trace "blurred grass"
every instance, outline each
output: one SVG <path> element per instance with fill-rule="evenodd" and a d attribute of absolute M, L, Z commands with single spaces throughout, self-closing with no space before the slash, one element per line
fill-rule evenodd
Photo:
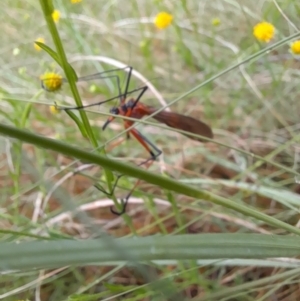
<path fill-rule="evenodd" d="M 80 77 L 116 67 L 103 63 L 103 58 L 112 58 L 135 69 L 146 77 L 164 97 L 167 103 L 172 103 L 171 109 L 203 120 L 213 127 L 216 143 L 199 144 L 169 130 L 162 129 L 152 122 L 138 125 L 139 129 L 163 150 L 163 156 L 151 167 L 150 172 L 169 178 L 236 203 L 237 207 L 246 205 L 281 222 L 299 227 L 299 89 L 299 61 L 289 53 L 289 37 L 297 34 L 300 6 L 297 1 L 151 1 L 141 0 L 125 3 L 118 1 L 86 1 L 76 4 L 66 1 L 54 1 L 53 6 L 61 12 L 61 18 L 56 25 L 68 61 Z M 98 181 L 110 190 L 102 168 L 71 159 L 63 154 L 46 150 L 15 140 L 1 137 L 1 204 L 0 239 L 2 243 L 38 240 L 46 237 L 56 241 L 63 238 L 76 239 L 87 239 L 101 236 L 112 244 L 112 252 L 131 254 L 131 248 L 116 248 L 113 237 L 137 236 L 148 236 L 162 234 L 169 238 L 174 234 L 186 235 L 186 255 L 189 251 L 193 238 L 187 235 L 199 233 L 217 233 L 225 238 L 226 234 L 235 232 L 244 238 L 241 242 L 246 249 L 251 233 L 270 234 L 275 237 L 289 234 L 280 227 L 272 228 L 263 222 L 228 208 L 186 196 L 143 182 L 131 198 L 125 221 L 112 215 L 109 210 L 112 201 L 92 186 Z M 68 262 L 61 262 L 61 269 L 47 270 L 21 269 L 13 272 L 2 264 L 0 299 L 9 300 L 25 299 L 34 300 L 88 300 L 165 300 L 176 293 L 178 299 L 217 300 L 297 300 L 299 271 L 297 259 L 288 258 L 292 244 L 287 241 L 277 256 L 287 258 L 259 261 L 256 255 L 251 262 L 245 254 L 229 262 L 225 256 L 214 262 L 205 262 L 199 251 L 199 260 L 180 261 L 150 262 L 151 258 L 142 264 L 109 266 L 99 264 L 77 267 L 64 267 Z M 49 47 L 56 50 L 38 1 L 5 1 L 0 12 L 2 19 L 0 87 L 1 103 L 1 122 L 48 137 L 87 151 L 93 151 L 97 145 L 102 153 L 119 162 L 137 164 L 148 156 L 133 138 L 113 148 L 123 130 L 121 121 L 116 121 L 107 131 L 100 131 L 113 102 L 86 113 L 94 143 L 83 137 L 73 121 L 63 112 L 53 116 L 48 107 L 54 103 L 74 105 L 74 86 L 66 85 L 54 95 L 40 90 L 39 76 L 47 70 L 63 71 L 46 52 L 34 50 L 33 41 L 42 36 Z M 91 103 L 117 95 L 116 83 L 112 78 L 88 83 L 78 83 L 78 100 L 84 103 Z M 271 22 L 277 29 L 276 38 L 268 45 L 256 41 L 252 34 L 253 25 L 263 20 Z M 174 23 L 168 28 L 159 32 L 153 25 L 152 19 L 159 11 L 167 11 L 174 15 Z M 115 196 L 120 199 L 134 184 L 134 179 L 124 176 L 120 181 Z M 149 91 L 142 101 L 150 105 L 162 107 Z M 22 243 L 15 260 L 24 261 L 29 253 L 22 255 Z M 144 84 L 135 78 L 130 85 L 131 90 Z M 222 240 L 217 238 L 215 250 L 222 253 Z M 255 251 L 259 252 L 259 240 L 263 244 L 265 236 L 260 235 Z M 126 74 L 118 71 L 123 87 Z M 236 254 L 236 244 L 231 241 L 232 254 Z M 150 280 L 142 276 L 144 270 L 149 274 Z M 166 285 L 160 290 L 155 282 Z M 221 75 L 224 70 L 231 68 L 231 72 Z M 81 119 L 83 113 L 73 112 Z M 235 65 L 248 60 L 248 64 Z"/>

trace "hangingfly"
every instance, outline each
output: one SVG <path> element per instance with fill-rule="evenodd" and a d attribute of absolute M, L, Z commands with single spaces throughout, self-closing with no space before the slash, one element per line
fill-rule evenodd
<path fill-rule="evenodd" d="M 111 108 L 110 113 L 114 115 L 109 117 L 101 129 L 105 130 L 109 123 L 115 119 L 116 115 L 138 119 L 151 115 L 151 117 L 161 123 L 163 123 L 172 128 L 185 131 L 183 134 L 191 139 L 201 142 L 205 142 L 210 141 L 205 138 L 213 139 L 213 134 L 212 129 L 205 123 L 192 117 L 177 113 L 165 111 L 156 112 L 157 108 L 140 103 L 141 98 L 148 88 L 146 85 L 128 92 L 132 71 L 132 67 L 125 67 L 124 69 L 129 69 L 124 93 L 121 92 L 119 76 L 115 75 L 107 76 L 102 76 L 103 73 L 117 72 L 122 69 L 117 69 L 110 70 L 90 76 L 79 78 L 78 81 L 83 81 L 100 78 L 114 78 L 117 80 L 119 95 L 103 101 L 79 107 L 58 107 L 58 109 L 65 110 L 78 110 L 103 104 L 119 97 L 120 102 L 119 106 Z M 132 126 L 136 122 L 133 120 L 123 119 L 125 129 L 128 129 L 127 134 L 127 138 L 131 135 L 145 148 L 150 155 L 150 158 L 138 165 L 147 164 L 148 168 L 157 158 L 162 152 L 159 148 L 146 137 L 142 133 Z M 134 186 L 122 201 L 123 206 L 120 212 L 118 212 L 111 208 L 111 211 L 115 214 L 120 215 L 126 212 L 126 205 L 133 191 L 139 183 L 139 179 Z M 127 96 L 134 92 L 139 92 L 138 97 L 127 100 Z M 112 193 L 108 193 L 104 191 L 97 186 L 96 187 L 107 194 L 112 194 L 116 186 L 119 178 L 124 175 L 119 175 L 114 185 Z M 42 87 L 45 88 L 46 84 L 42 82 Z"/>

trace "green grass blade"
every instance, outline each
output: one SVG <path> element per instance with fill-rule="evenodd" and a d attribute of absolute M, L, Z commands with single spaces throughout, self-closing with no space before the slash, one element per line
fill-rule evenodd
<path fill-rule="evenodd" d="M 119 162 L 98 154 L 90 153 L 71 146 L 59 141 L 36 135 L 29 132 L 8 125 L 0 124 L 0 134 L 21 140 L 25 142 L 33 144 L 39 147 L 53 150 L 66 155 L 74 157 L 81 160 L 90 162 L 111 170 L 137 178 L 141 179 L 153 184 L 172 191 L 195 198 L 202 199 L 237 211 L 243 214 L 254 217 L 275 227 L 280 228 L 295 234 L 300 234 L 300 229 L 299 229 L 260 212 L 248 206 L 240 204 L 225 198 L 206 191 L 197 189 L 178 182 L 178 181 L 155 174 L 149 172 L 140 168 Z"/>
<path fill-rule="evenodd" d="M 261 234 L 226 234 L 208 234 L 186 235 L 164 236 L 155 236 L 136 238 L 127 238 L 117 239 L 120 248 L 124 250 L 130 250 L 133 257 L 138 261 L 161 260 L 165 259 L 184 260 L 199 259 L 260 258 L 285 257 L 300 256 L 300 241 L 290 236 L 263 235 Z M 120 256 L 118 252 L 113 252 L 110 246 L 108 246 L 104 240 L 84 240 L 80 241 L 70 240 L 46 241 L 39 241 L 16 243 L 8 243 L 4 242 L 0 243 L 0 268 L 2 271 L 9 270 L 22 270 L 36 268 L 51 268 L 69 265 L 81 265 L 95 263 L 102 263 L 106 264 L 111 263 L 118 264 L 124 261 Z"/>
<path fill-rule="evenodd" d="M 36 44 L 46 52 L 56 61 L 59 66 L 62 66 L 61 60 L 60 59 L 56 52 L 53 50 L 48 46 L 41 42 L 35 41 L 35 45 Z"/>
<path fill-rule="evenodd" d="M 87 138 L 87 134 L 84 126 L 81 121 L 77 116 L 77 115 L 72 112 L 73 111 L 68 110 L 64 111 L 67 113 L 70 118 L 74 121 L 81 132 L 83 136 Z"/>

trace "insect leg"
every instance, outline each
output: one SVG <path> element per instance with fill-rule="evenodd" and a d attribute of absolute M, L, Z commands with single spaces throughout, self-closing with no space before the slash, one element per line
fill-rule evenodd
<path fill-rule="evenodd" d="M 128 132 L 133 135 L 142 146 L 149 152 L 150 156 L 151 157 L 147 159 L 139 164 L 137 165 L 139 166 L 146 165 L 146 169 L 148 169 L 159 156 L 162 152 L 161 150 L 146 137 L 142 134 L 136 129 L 132 129 Z M 139 184 L 140 184 L 141 180 L 137 180 L 135 184 L 131 190 L 129 192 L 124 199 L 121 199 L 122 209 L 119 211 L 114 210 L 112 207 L 110 209 L 112 213 L 119 216 L 125 213 L 128 202 L 129 199 L 133 192 Z M 156 153 L 153 152 L 150 147 L 154 148 L 153 149 Z M 124 175 L 120 175 L 120 177 L 122 176 Z"/>

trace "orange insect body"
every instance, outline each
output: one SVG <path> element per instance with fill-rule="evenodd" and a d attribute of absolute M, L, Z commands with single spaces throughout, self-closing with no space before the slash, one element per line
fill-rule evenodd
<path fill-rule="evenodd" d="M 213 134 L 211 128 L 204 123 L 191 117 L 172 112 L 162 111 L 152 116 L 156 120 L 169 126 L 176 129 L 182 130 L 209 138 L 213 138 Z M 126 102 L 125 98 L 121 98 L 121 105 L 118 107 L 113 107 L 110 111 L 112 114 L 117 115 L 134 118 L 136 119 L 140 119 L 147 115 L 151 115 L 157 111 L 154 107 L 148 106 L 141 103 L 136 102 L 133 98 Z M 128 138 L 130 134 L 134 136 L 139 142 L 150 154 L 152 159 L 155 159 L 162 152 L 135 128 L 133 128 L 128 131 Z M 129 128 L 136 122 L 131 120 L 124 120 L 124 124 L 125 130 Z M 186 133 L 185 135 L 191 139 L 202 142 L 206 142 L 206 140 L 199 137 L 192 136 Z M 116 117 L 110 116 L 102 128 L 105 129 L 107 125 Z M 156 150 L 157 154 L 153 153 L 150 147 L 151 146 Z"/>
<path fill-rule="evenodd" d="M 213 137 L 213 133 L 210 127 L 201 121 L 191 117 L 176 113 L 172 112 L 165 111 L 161 111 L 152 116 L 154 119 L 169 126 L 170 127 L 188 132 L 212 139 Z M 141 103 L 136 103 L 134 99 L 130 99 L 127 103 L 123 99 L 121 106 L 117 108 L 116 107 L 111 109 L 111 113 L 127 117 L 131 117 L 136 119 L 140 119 L 147 115 L 151 115 L 157 111 L 154 107 L 148 106 Z M 202 142 L 206 142 L 206 140 L 199 137 L 192 136 L 187 134 L 183 134 L 191 139 Z M 129 128 L 130 126 L 134 124 L 134 121 L 124 120 L 125 128 Z M 109 122 L 111 122 L 115 117 L 110 117 L 104 127 L 105 128 Z"/>

